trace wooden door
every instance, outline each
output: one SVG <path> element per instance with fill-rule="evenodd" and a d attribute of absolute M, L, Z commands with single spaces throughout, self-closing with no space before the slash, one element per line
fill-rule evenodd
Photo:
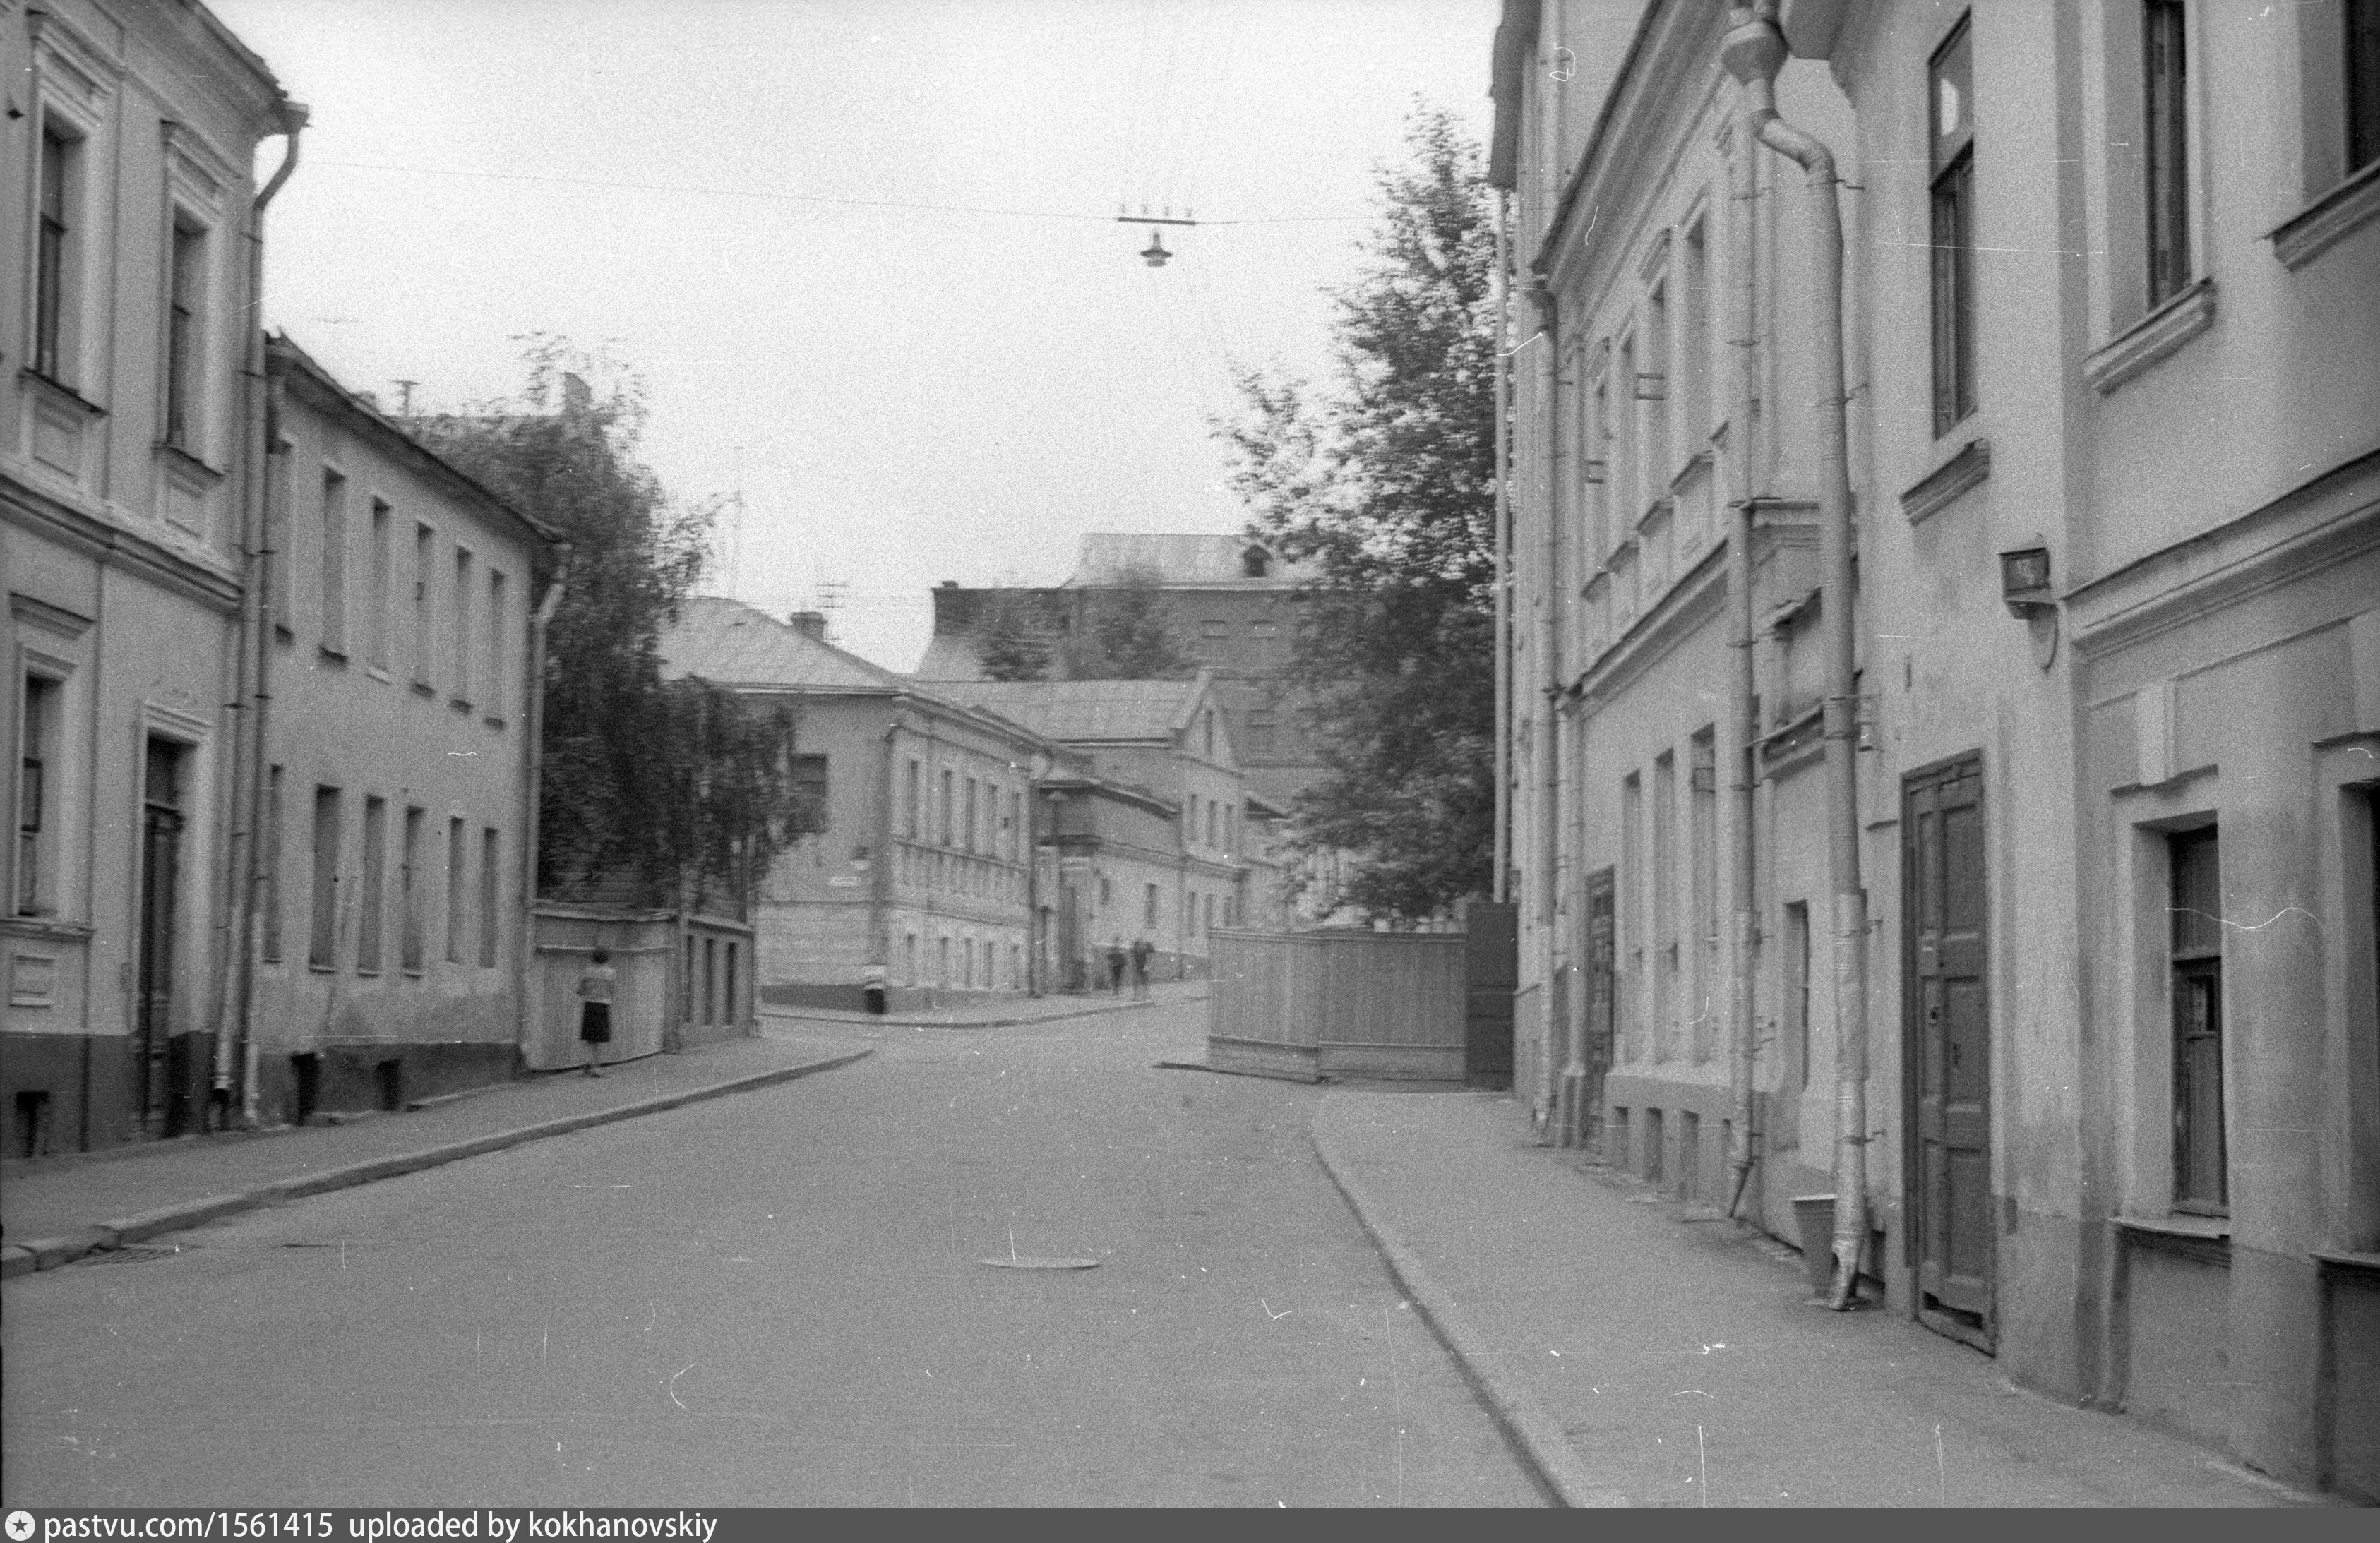
<path fill-rule="evenodd" d="M 1585 891 L 1585 912 L 1586 1014 L 1582 1059 L 1588 1074 L 1581 1096 L 1581 1142 L 1590 1149 L 1600 1151 L 1603 1138 L 1603 1096 L 1607 1075 L 1613 1062 L 1616 989 L 1615 872 L 1608 867 L 1588 876 Z M 1625 1153 L 1603 1153 L 1610 1161 L 1625 1162 Z"/>
<path fill-rule="evenodd" d="M 1989 1101 L 1992 1083 L 1986 981 L 1986 881 L 1981 758 L 1971 756 L 1905 778 L 1903 807 L 1905 1035 L 1911 1155 L 1909 1207 L 1920 1317 L 1933 1328 L 1986 1349 L 1992 1345 L 1996 1241 L 1992 1223 Z"/>
<path fill-rule="evenodd" d="M 135 1042 L 136 1110 L 145 1135 L 177 1134 L 171 1058 L 178 882 L 184 818 L 180 808 L 179 747 L 154 738 L 148 743 L 145 771 Z"/>
<path fill-rule="evenodd" d="M 1517 943 L 1517 905 L 1473 902 L 1463 909 L 1466 1014 L 1464 1042 L 1465 1082 L 1476 1087 L 1510 1088 L 1514 1068 L 1514 1027 L 1513 1000 L 1518 976 Z"/>

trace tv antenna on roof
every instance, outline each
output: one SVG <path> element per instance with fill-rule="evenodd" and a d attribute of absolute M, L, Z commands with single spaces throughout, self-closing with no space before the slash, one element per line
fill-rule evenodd
<path fill-rule="evenodd" d="M 1150 228 L 1150 245 L 1138 254 L 1149 267 L 1162 267 L 1174 254 L 1163 246 L 1159 226 L 1195 226 L 1201 223 L 1194 218 L 1195 211 L 1185 208 L 1183 217 L 1172 217 L 1170 206 L 1165 206 L 1160 215 L 1150 215 L 1145 203 L 1137 216 L 1128 213 L 1120 204 L 1117 223 L 1148 225 Z"/>

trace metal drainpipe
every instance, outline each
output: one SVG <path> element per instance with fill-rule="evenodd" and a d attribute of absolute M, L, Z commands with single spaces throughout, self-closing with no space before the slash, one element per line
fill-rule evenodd
<path fill-rule="evenodd" d="M 524 691 L 523 756 L 526 773 L 522 796 L 520 909 L 515 966 L 518 1052 L 525 1057 L 532 1031 L 529 974 L 534 954 L 541 809 L 542 732 L 546 645 L 550 626 L 565 590 L 572 553 L 570 543 L 559 543 L 556 573 L 530 620 Z"/>
<path fill-rule="evenodd" d="M 253 1127 L 257 1118 L 256 1052 L 251 1029 L 255 953 L 259 942 L 256 910 L 263 877 L 260 848 L 265 799 L 271 647 L 269 486 L 275 419 L 265 395 L 266 353 L 261 311 L 263 263 L 262 222 L 271 202 L 296 170 L 310 111 L 304 103 L 284 101 L 279 107 L 280 127 L 286 140 L 282 164 L 252 199 L 246 234 L 248 248 L 243 395 L 243 456 L 249 473 L 242 490 L 243 543 L 249 558 L 241 620 L 241 651 L 247 655 L 239 692 L 249 710 L 246 759 L 235 755 L 234 816 L 247 826 L 233 832 L 234 956 L 224 961 L 238 977 L 231 1012 L 238 1026 L 237 1048 L 219 1013 L 212 1088 L 228 1102 L 237 1059 L 242 1124 Z"/>
<path fill-rule="evenodd" d="M 1495 375 L 1496 416 L 1494 596 L 1495 678 L 1495 765 L 1492 898 L 1497 905 L 1507 902 L 1511 851 L 1510 767 L 1511 696 L 1509 639 L 1511 601 L 1507 555 L 1511 544 L 1510 462 L 1512 398 L 1509 353 L 1511 284 L 1510 279 L 1509 195 L 1501 188 L 1496 191 Z"/>
<path fill-rule="evenodd" d="M 1815 395 L 1820 452 L 1821 598 L 1827 682 L 1823 713 L 1830 877 L 1833 893 L 1833 960 L 1837 1061 L 1834 1235 L 1835 1272 L 1828 1305 L 1840 1312 L 1855 1302 L 1859 1262 L 1867 1239 L 1865 1083 L 1867 1079 L 1866 959 L 1867 902 L 1861 877 L 1855 778 L 1857 720 L 1852 628 L 1852 521 L 1848 477 L 1842 319 L 1843 245 L 1835 160 L 1825 145 L 1779 118 L 1774 103 L 1774 79 L 1788 51 L 1776 19 L 1775 0 L 1753 7 L 1733 6 L 1722 48 L 1724 63 L 1746 91 L 1746 122 L 1763 142 L 1803 166 L 1812 199 L 1814 334 L 1816 345 Z"/>
<path fill-rule="evenodd" d="M 1755 296 L 1756 251 L 1756 125 L 1752 121 L 1749 92 L 1742 93 L 1730 161 L 1730 276 L 1727 334 L 1733 355 L 1730 382 L 1728 466 L 1732 474 L 1727 558 L 1730 667 L 1728 709 L 1730 827 L 1730 1218 L 1739 1210 L 1755 1166 L 1753 1119 L 1756 1050 L 1754 969 L 1757 923 L 1755 906 L 1755 743 L 1753 566 L 1756 460 L 1753 427 L 1755 370 L 1759 367 Z"/>
<path fill-rule="evenodd" d="M 1559 895 L 1560 778 L 1558 698 L 1560 693 L 1559 622 L 1555 608 L 1560 535 L 1554 515 L 1550 475 L 1557 415 L 1557 301 L 1540 280 L 1526 290 L 1537 315 L 1541 346 L 1536 358 L 1537 431 L 1531 458 L 1536 487 L 1536 505 L 1544 523 L 1544 548 L 1537 589 L 1538 660 L 1543 677 L 1536 713 L 1538 735 L 1535 751 L 1541 776 L 1533 823 L 1540 874 L 1536 886 L 1544 1027 L 1539 1053 L 1539 1092 L 1536 1112 L 1539 1144 L 1551 1144 L 1555 1137 L 1558 1038 L 1565 1027 L 1555 1011 L 1557 959 L 1555 918 Z"/>

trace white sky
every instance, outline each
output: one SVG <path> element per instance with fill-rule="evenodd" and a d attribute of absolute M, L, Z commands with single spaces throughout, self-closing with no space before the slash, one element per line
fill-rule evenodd
<path fill-rule="evenodd" d="M 266 313 L 353 387 L 439 410 L 518 388 L 517 334 L 537 329 L 613 348 L 648 376 L 653 407 L 645 456 L 675 496 L 730 492 L 740 446 L 745 510 L 734 594 L 776 612 L 815 602 L 820 581 L 844 585 L 836 638 L 893 669 L 911 668 L 927 640 L 933 583 L 1057 582 L 1085 530 L 1230 531 L 1245 523 L 1203 415 L 1231 407 L 1226 358 L 1323 372 L 1330 310 L 1318 286 L 1352 276 L 1377 163 L 1402 160 L 1402 120 L 1415 94 L 1461 114 L 1484 143 L 1494 0 L 210 0 L 215 11 L 313 111 L 299 170 L 269 212 Z M 1112 223 L 1119 202 L 1267 223 L 1166 230 L 1171 265 L 1140 262 L 1149 228 Z M 858 206 L 811 198 L 1044 212 L 1085 218 Z M 710 593 L 729 590 L 726 525 Z"/>

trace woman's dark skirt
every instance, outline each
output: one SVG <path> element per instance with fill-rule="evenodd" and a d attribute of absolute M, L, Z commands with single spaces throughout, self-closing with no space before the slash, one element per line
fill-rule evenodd
<path fill-rule="evenodd" d="M 592 1043 L 604 1043 L 611 1039 L 609 1002 L 587 1002 L 582 1003 L 582 1012 L 579 1037 L 582 1041 Z"/>

